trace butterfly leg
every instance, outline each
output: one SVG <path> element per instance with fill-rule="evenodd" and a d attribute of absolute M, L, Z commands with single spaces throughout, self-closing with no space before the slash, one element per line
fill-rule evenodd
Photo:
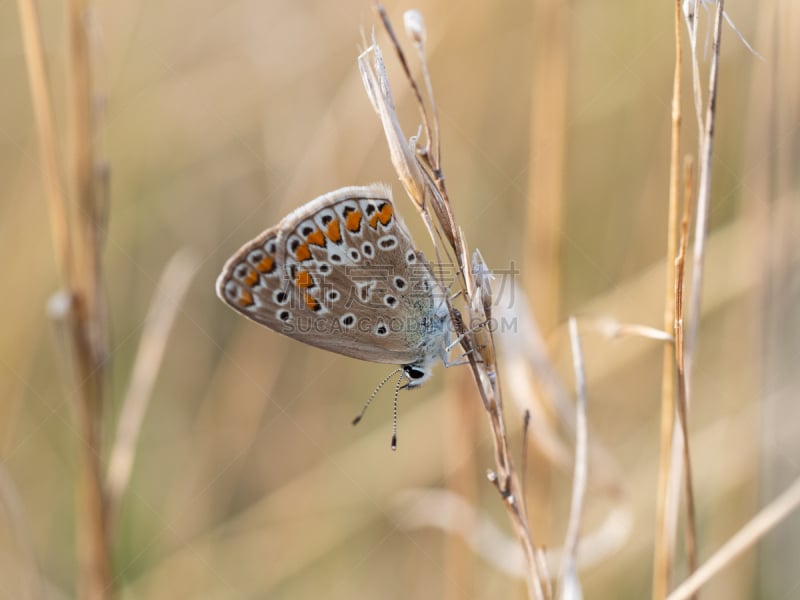
<path fill-rule="evenodd" d="M 476 348 L 470 348 L 470 349 L 460 354 L 452 362 L 446 354 L 442 354 L 442 361 L 445 368 L 456 366 L 461 366 L 470 364 L 472 361 L 466 357 L 476 352 Z M 479 355 L 475 358 L 475 362 L 482 363 L 483 361 Z"/>
<path fill-rule="evenodd" d="M 486 326 L 490 321 L 486 320 L 472 327 L 457 337 L 455 340 L 445 347 L 445 352 L 449 353 L 454 347 L 462 342 L 466 338 L 477 331 Z"/>

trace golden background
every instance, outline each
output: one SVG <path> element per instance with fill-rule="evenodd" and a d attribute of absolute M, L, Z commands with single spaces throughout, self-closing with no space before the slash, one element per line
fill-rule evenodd
<path fill-rule="evenodd" d="M 434 528 L 406 529 L 400 491 L 456 483 L 504 531 L 510 531 L 496 493 L 484 478 L 492 462 L 491 438 L 466 371 L 440 368 L 424 389 L 400 396 L 399 450 L 390 452 L 391 390 L 384 390 L 357 429 L 349 424 L 388 369 L 308 348 L 244 320 L 216 299 L 213 282 L 229 254 L 298 205 L 334 188 L 386 180 L 423 250 L 429 243 L 392 170 L 378 118 L 369 104 L 355 64 L 362 33 L 377 23 L 367 1 L 97 2 L 92 7 L 92 72 L 97 93 L 98 147 L 111 172 L 104 274 L 110 315 L 111 387 L 103 421 L 108 450 L 154 290 L 168 260 L 187 247 L 199 267 L 172 328 L 143 423 L 130 488 L 124 497 L 114 539 L 115 582 L 121 598 L 523 598 L 525 586 Z M 439 109 L 444 169 L 456 214 L 471 247 L 480 248 L 490 268 L 520 268 L 518 282 L 530 295 L 557 374 L 573 389 L 566 317 L 603 317 L 660 327 L 663 312 L 673 57 L 673 3 L 502 1 L 501 2 L 389 2 L 386 8 L 401 34 L 403 9 L 421 8 L 428 28 L 428 58 Z M 767 1 L 725 4 L 730 17 L 767 61 L 759 61 L 726 25 L 723 34 L 707 275 L 691 417 L 701 562 L 798 473 L 797 364 L 798 102 L 798 9 Z M 0 247 L 4 260 L 0 313 L 0 445 L 3 499 L 0 515 L 0 598 L 11 598 L 74 597 L 76 447 L 80 442 L 45 306 L 59 286 L 16 3 L 0 1 Z M 614 507 L 628 512 L 633 524 L 621 548 L 580 573 L 587 598 L 644 598 L 650 594 L 658 448 L 661 348 L 657 341 L 631 337 L 609 339 L 587 328 L 584 334 L 591 440 L 601 444 L 622 483 L 614 494 L 590 486 L 584 529 L 592 531 Z M 708 598 L 784 598 L 796 593 L 797 516 L 759 552 L 752 550 L 708 586 Z M 561 545 L 569 506 L 571 470 L 551 462 L 531 440 L 526 472 L 534 541 L 551 549 Z M 64 132 L 64 14 L 59 2 L 39 4 L 59 132 Z M 377 28 L 405 132 L 415 134 L 419 117 L 384 32 Z M 695 153 L 696 133 L 687 58 L 684 62 L 684 153 Z M 506 397 L 506 412 L 519 458 L 521 409 Z"/>

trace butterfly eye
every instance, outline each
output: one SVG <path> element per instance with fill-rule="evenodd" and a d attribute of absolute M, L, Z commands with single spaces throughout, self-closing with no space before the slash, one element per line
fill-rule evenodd
<path fill-rule="evenodd" d="M 337 290 L 333 289 L 332 289 L 327 292 L 327 298 L 329 302 L 334 303 L 340 299 L 340 294 Z"/>
<path fill-rule="evenodd" d="M 385 336 L 389 334 L 388 329 L 385 324 L 381 323 L 381 324 L 377 325 L 375 329 L 375 334 L 381 336 Z"/>
<path fill-rule="evenodd" d="M 420 368 L 413 365 L 406 365 L 403 369 L 405 374 L 412 380 L 418 380 L 424 378 L 426 375 L 426 371 Z"/>
<path fill-rule="evenodd" d="M 281 310 L 277 312 L 277 318 L 282 321 L 284 322 L 288 322 L 291 318 L 291 313 L 287 310 Z"/>
<path fill-rule="evenodd" d="M 395 276 L 393 280 L 394 286 L 396 289 L 401 290 L 405 289 L 407 287 L 407 283 L 405 279 L 399 276 Z"/>
<path fill-rule="evenodd" d="M 340 318 L 340 324 L 346 328 L 350 328 L 355 325 L 356 321 L 355 315 L 351 313 L 347 313 Z"/>
<path fill-rule="evenodd" d="M 364 256 L 371 257 L 374 255 L 374 248 L 371 243 L 367 242 L 365 242 L 362 246 L 361 250 L 364 255 Z"/>
<path fill-rule="evenodd" d="M 397 302 L 397 298 L 391 295 L 386 295 L 384 298 L 384 302 L 388 307 L 392 308 L 396 306 Z"/>
<path fill-rule="evenodd" d="M 415 251 L 413 250 L 409 250 L 406 255 L 406 262 L 410 264 L 416 262 L 417 257 Z"/>
<path fill-rule="evenodd" d="M 360 255 L 357 249 L 350 249 L 349 251 L 349 255 L 351 259 L 351 260 L 356 261 L 360 260 Z"/>

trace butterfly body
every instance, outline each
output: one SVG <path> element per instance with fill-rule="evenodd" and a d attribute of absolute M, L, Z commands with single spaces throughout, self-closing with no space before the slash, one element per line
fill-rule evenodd
<path fill-rule="evenodd" d="M 409 388 L 417 387 L 430 377 L 432 367 L 439 358 L 447 363 L 447 347 L 450 336 L 450 318 L 447 303 L 447 292 L 434 276 L 424 255 L 417 250 L 405 225 L 396 213 L 388 186 L 374 184 L 369 186 L 341 188 L 312 200 L 289 214 L 276 225 L 246 244 L 228 260 L 217 281 L 217 293 L 224 302 L 251 320 L 299 341 L 357 359 L 401 365 Z"/>

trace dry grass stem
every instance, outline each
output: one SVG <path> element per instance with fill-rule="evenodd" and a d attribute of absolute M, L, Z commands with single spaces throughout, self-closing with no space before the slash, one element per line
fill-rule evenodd
<path fill-rule="evenodd" d="M 75 397 L 75 413 L 79 434 L 79 472 L 77 484 L 77 530 L 80 571 L 78 582 L 80 597 L 97 600 L 111 597 L 111 552 L 106 520 L 107 508 L 103 487 L 101 461 L 102 440 L 100 419 L 108 388 L 106 365 L 108 355 L 105 308 L 100 258 L 104 212 L 98 210 L 97 193 L 106 190 L 105 180 L 98 182 L 93 145 L 92 94 L 89 48 L 86 24 L 87 8 L 85 2 L 73 1 L 67 3 L 66 17 L 67 41 L 67 164 L 60 164 L 58 146 L 37 12 L 31 1 L 19 0 L 20 15 L 28 63 L 30 84 L 44 166 L 43 172 L 50 202 L 51 227 L 54 240 L 56 259 L 65 289 L 51 304 L 64 342 L 59 349 L 65 355 L 62 362 L 71 368 L 67 395 Z M 62 182 L 62 172 L 67 174 L 68 188 Z"/>
<path fill-rule="evenodd" d="M 673 279 L 672 288 L 675 298 L 668 307 L 673 313 L 671 327 L 682 339 L 676 342 L 674 359 L 664 358 L 664 366 L 681 361 L 677 411 L 681 424 L 680 432 L 673 427 L 669 439 L 669 451 L 666 446 L 667 427 L 662 427 L 662 463 L 659 473 L 659 484 L 653 598 L 662 598 L 668 588 L 677 519 L 678 502 L 672 501 L 677 498 L 681 479 L 678 475 L 682 472 L 687 514 L 686 525 L 687 557 L 690 573 L 696 564 L 696 538 L 692 476 L 687 424 L 690 403 L 692 362 L 699 327 L 708 215 L 710 208 L 711 178 L 711 164 L 713 153 L 713 137 L 716 106 L 723 0 L 717 6 L 709 81 L 709 94 L 705 120 L 701 113 L 702 96 L 699 84 L 699 62 L 697 54 L 697 3 L 686 2 L 684 14 L 689 32 L 693 70 L 693 88 L 698 125 L 701 162 L 697 216 L 694 240 L 693 277 L 689 300 L 689 320 L 685 320 L 683 305 L 683 282 L 679 281 L 675 265 L 670 269 Z M 673 251 L 670 256 L 674 261 L 678 183 L 676 178 L 677 160 L 675 144 L 677 140 L 673 137 L 670 192 L 670 245 Z M 674 400 L 669 400 L 673 407 L 667 416 L 667 408 L 662 404 L 662 418 L 674 419 Z M 670 387 L 670 398 L 674 398 L 671 382 L 661 387 Z M 673 103 L 677 102 L 674 94 L 680 91 L 679 85 L 673 92 Z M 677 125 L 673 113 L 673 129 Z M 677 36 L 681 32 L 676 22 Z M 667 375 L 672 379 L 674 370 Z M 669 315 L 665 312 L 665 325 Z M 675 459 L 683 462 L 671 464 Z"/>
<path fill-rule="evenodd" d="M 652 586 L 652 599 L 657 600 L 663 599 L 669 588 L 672 561 L 673 537 L 668 530 L 667 511 L 667 492 L 672 455 L 671 448 L 673 442 L 675 425 L 675 402 L 674 381 L 675 371 L 674 348 L 666 344 L 662 353 L 661 416 L 659 454 L 660 458 L 656 499 L 656 524 L 654 538 L 654 562 Z M 675 0 L 674 28 L 675 42 L 675 59 L 671 109 L 670 184 L 669 189 L 666 264 L 666 278 L 663 322 L 664 332 L 672 331 L 675 317 L 675 307 L 673 294 L 675 277 L 675 258 L 677 251 L 677 238 L 680 180 L 681 100 L 682 62 L 682 37 L 681 0 Z"/>
<path fill-rule="evenodd" d="M 526 557 L 529 596 L 540 600 L 550 597 L 544 562 L 535 546 L 529 529 L 523 494 L 510 452 L 501 395 L 495 362 L 494 342 L 491 332 L 479 326 L 491 317 L 492 293 L 479 256 L 471 257 L 461 230 L 458 226 L 446 189 L 438 152 L 417 152 L 407 143 L 394 110 L 390 89 L 379 48 L 373 39 L 373 45 L 362 53 L 359 63 L 367 92 L 374 107 L 381 117 L 395 170 L 429 230 L 438 257 L 442 252 L 454 257 L 459 268 L 460 292 L 469 313 L 469 321 L 464 325 L 460 312 L 450 305 L 451 319 L 472 371 L 490 423 L 495 449 L 495 468 L 487 475 L 500 494 Z M 376 10 L 384 25 L 416 97 L 426 137 L 432 139 L 431 119 L 385 11 L 380 5 L 376 3 Z M 421 19 L 416 19 L 412 35 L 419 52 L 421 62 L 426 62 L 423 45 L 417 42 L 425 37 Z M 476 273 L 473 267 L 473 261 L 478 265 Z M 441 244 L 447 245 L 440 251 Z"/>
<path fill-rule="evenodd" d="M 611 339 L 615 339 L 625 337 L 639 337 L 656 341 L 664 342 L 668 342 L 667 347 L 671 349 L 672 343 L 674 339 L 672 335 L 661 329 L 640 324 L 632 323 L 622 323 L 610 317 L 588 318 L 584 317 L 580 319 L 581 325 L 606 337 Z"/>
<path fill-rule="evenodd" d="M 682 380 L 679 389 L 679 416 L 682 424 L 680 434 L 673 436 L 673 444 L 680 444 L 682 448 L 673 447 L 675 457 L 680 451 L 683 462 L 683 484 L 687 507 L 687 557 L 690 571 L 696 563 L 696 537 L 692 477 L 687 424 L 691 403 L 693 362 L 699 328 L 709 214 L 710 210 L 713 146 L 716 109 L 720 47 L 724 0 L 720 0 L 717 5 L 714 27 L 712 53 L 709 77 L 708 103 L 700 134 L 700 175 L 698 189 L 692 268 L 692 284 L 690 289 L 688 319 L 685 315 L 683 284 L 676 281 L 675 289 L 680 295 L 681 346 L 680 353 Z M 693 64 L 697 64 L 696 49 L 697 18 L 695 14 L 691 36 L 692 42 Z M 679 477 L 670 479 L 667 497 L 677 497 L 676 489 L 679 484 Z M 678 521 L 667 514 L 667 522 L 674 523 Z M 676 464 L 670 473 L 677 473 L 681 471 Z M 695 88 L 695 97 L 700 98 L 699 89 Z M 677 511 L 677 504 L 673 504 L 673 510 Z M 695 84 L 697 79 L 695 67 Z"/>
<path fill-rule="evenodd" d="M 724 0 L 719 0 L 715 17 L 709 80 L 708 100 L 705 117 L 701 131 L 701 152 L 699 158 L 699 179 L 692 265 L 693 269 L 692 285 L 690 291 L 688 307 L 689 318 L 686 330 L 686 354 L 687 376 L 690 386 L 694 353 L 699 326 L 700 304 L 701 305 L 704 270 L 705 247 L 708 231 L 708 218 L 710 213 L 713 151 L 718 83 L 720 49 Z"/>
<path fill-rule="evenodd" d="M 674 347 L 677 378 L 677 411 L 682 434 L 681 441 L 684 479 L 683 486 L 686 507 L 685 534 L 687 564 L 689 574 L 693 573 L 697 566 L 696 522 L 692 463 L 691 458 L 688 422 L 689 409 L 688 402 L 688 383 L 686 377 L 684 345 L 684 303 L 685 261 L 688 245 L 690 218 L 694 185 L 693 161 L 688 157 L 685 164 L 684 183 L 684 199 L 680 229 L 680 241 L 678 254 L 675 260 L 675 284 L 674 299 L 675 313 L 674 328 L 675 342 Z"/>
<path fill-rule="evenodd" d="M 433 131 L 430 118 L 426 109 L 424 100 L 416 81 L 412 75 L 406 58 L 387 13 L 382 5 L 376 3 L 374 6 L 383 26 L 393 45 L 398 50 L 397 56 L 412 90 L 419 109 L 423 130 L 426 135 L 426 149 L 423 156 L 433 163 L 438 165 L 439 154 L 430 154 L 430 148 L 432 147 Z M 409 11 L 406 15 L 412 14 L 404 19 L 407 33 L 412 40 L 415 47 L 418 51 L 421 61 L 425 63 L 425 52 L 424 45 L 426 34 L 421 14 L 416 11 Z"/>
<path fill-rule="evenodd" d="M 668 596 L 668 600 L 684 600 L 693 596 L 701 589 L 704 584 L 730 564 L 740 555 L 754 545 L 770 531 L 800 507 L 800 479 L 796 479 L 790 487 L 763 509 L 752 519 L 740 529 L 702 565 L 698 568 L 696 572 L 683 582 Z"/>
<path fill-rule="evenodd" d="M 699 58 L 697 47 L 698 23 L 697 12 L 698 0 L 688 0 L 684 5 L 684 9 L 683 14 L 689 35 L 690 49 L 690 54 L 692 61 L 692 81 L 693 99 L 698 135 L 698 155 L 702 155 L 702 137 L 700 134 L 703 130 L 702 104 L 703 106 L 700 78 Z"/>
<path fill-rule="evenodd" d="M 131 377 L 119 416 L 114 443 L 109 460 L 106 483 L 109 500 L 109 519 L 113 527 L 119 509 L 119 505 L 130 480 L 140 430 L 160 367 L 171 330 L 181 304 L 197 268 L 197 261 L 189 250 L 181 250 L 174 255 L 166 265 L 150 304 L 133 367 Z"/>
<path fill-rule="evenodd" d="M 49 205 L 51 234 L 53 238 L 55 257 L 66 287 L 72 287 L 72 246 L 70 236 L 70 224 L 65 185 L 63 179 L 63 165 L 60 159 L 50 85 L 48 79 L 38 10 L 35 0 L 18 0 L 18 4 L 31 96 L 36 122 L 39 145 L 43 168 L 42 173 Z"/>
<path fill-rule="evenodd" d="M 106 323 L 106 310 L 101 268 L 102 220 L 96 193 L 99 188 L 96 177 L 94 148 L 95 124 L 92 117 L 93 97 L 90 68 L 91 63 L 87 25 L 88 4 L 80 0 L 73 0 L 67 3 L 66 20 L 67 28 L 68 168 L 73 219 L 74 262 L 75 284 L 73 295 L 76 327 L 73 334 L 79 385 L 78 415 L 82 438 L 81 450 L 83 455 L 79 488 L 79 530 L 81 554 L 81 596 L 91 600 L 99 600 L 112 597 L 112 578 L 111 551 L 107 517 L 107 505 L 103 482 L 101 417 L 108 391 L 107 370 L 108 346 Z"/>
<path fill-rule="evenodd" d="M 559 577 L 560 598 L 579 598 L 580 583 L 576 573 L 576 559 L 581 530 L 581 526 L 588 476 L 588 439 L 586 383 L 580 337 L 576 319 L 572 316 L 569 320 L 569 329 L 575 378 L 576 400 L 576 419 L 575 456 L 571 504 L 564 544 L 564 555 Z"/>
<path fill-rule="evenodd" d="M 436 164 L 441 164 L 441 139 L 439 131 L 438 109 L 433 91 L 433 87 L 426 59 L 426 32 L 422 15 L 418 10 L 408 10 L 404 15 L 404 24 L 408 36 L 412 41 L 418 53 L 426 89 L 426 94 L 430 102 L 431 122 L 426 124 L 428 131 L 426 148 L 418 150 L 422 156 L 433 156 Z M 442 176 L 441 169 L 435 175 L 439 180 Z M 422 118 L 427 120 L 427 114 L 423 113 Z"/>

